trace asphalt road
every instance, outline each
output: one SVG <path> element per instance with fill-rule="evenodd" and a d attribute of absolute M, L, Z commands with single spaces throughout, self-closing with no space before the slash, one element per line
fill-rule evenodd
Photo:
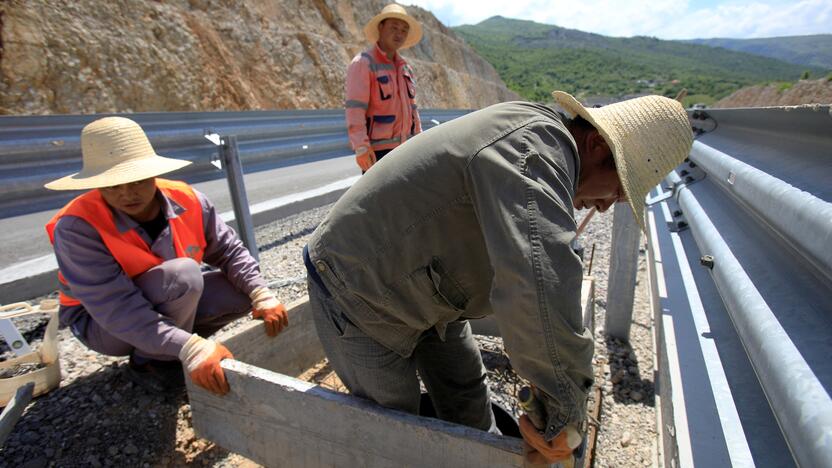
<path fill-rule="evenodd" d="M 248 174 L 244 175 L 249 205 L 316 188 L 338 180 L 360 175 L 360 171 L 354 161 L 353 155 L 341 157 Z M 51 254 L 52 250 L 44 229 L 45 224 L 55 212 L 55 210 L 24 215 L 0 220 L 0 271 L 25 261 L 32 260 Z M 221 179 L 194 184 L 196 188 L 207 195 L 221 213 L 233 210 L 226 179 Z"/>

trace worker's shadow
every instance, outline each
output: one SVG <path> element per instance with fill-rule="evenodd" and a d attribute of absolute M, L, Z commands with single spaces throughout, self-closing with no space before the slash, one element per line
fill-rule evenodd
<path fill-rule="evenodd" d="M 655 406 L 655 386 L 653 380 L 643 378 L 637 356 L 630 345 L 610 336 L 605 336 L 610 373 L 606 377 L 612 384 L 613 397 L 616 402 L 631 405 Z M 652 377 L 652 368 L 647 373 Z M 640 326 L 636 322 L 633 326 Z"/>
<path fill-rule="evenodd" d="M 15 465 L 18 458 L 24 463 L 34 459 L 44 458 L 45 464 L 56 466 L 171 466 L 203 465 L 203 460 L 224 458 L 229 453 L 194 435 L 190 425 L 190 412 L 185 393 L 158 395 L 136 385 L 127 378 L 123 368 L 127 362 L 120 361 L 112 363 L 34 399 L 15 426 L 2 451 L 4 458 Z"/>

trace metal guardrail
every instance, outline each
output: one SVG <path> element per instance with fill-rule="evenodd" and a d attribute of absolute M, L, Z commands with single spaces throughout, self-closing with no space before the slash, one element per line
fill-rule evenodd
<path fill-rule="evenodd" d="M 657 334 L 660 383 L 659 407 L 665 466 L 787 466 L 832 467 L 832 338 L 832 123 L 830 106 L 803 107 L 690 111 L 698 135 L 688 161 L 669 175 L 648 201 L 648 252 Z"/>
<path fill-rule="evenodd" d="M 0 116 L 0 218 L 57 208 L 80 192 L 51 192 L 43 188 L 44 183 L 81 169 L 80 133 L 83 127 L 94 120 L 109 115 L 120 115 L 133 119 L 143 127 L 156 151 L 161 155 L 188 160 L 195 163 L 176 173 L 178 177 L 191 183 L 223 177 L 210 163 L 219 157 L 217 148 L 203 137 L 208 133 L 237 136 L 241 161 L 247 173 L 292 164 L 345 155 L 351 152 L 348 143 L 343 110 L 323 110 L 107 114 L 39 116 Z M 424 109 L 420 113 L 424 130 L 470 111 Z"/>

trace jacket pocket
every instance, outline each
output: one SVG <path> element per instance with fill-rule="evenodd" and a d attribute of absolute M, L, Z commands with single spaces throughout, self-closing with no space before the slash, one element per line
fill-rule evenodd
<path fill-rule="evenodd" d="M 389 139 L 393 137 L 393 124 L 396 120 L 396 115 L 372 115 L 372 130 L 370 134 L 371 143 L 378 142 Z"/>
<path fill-rule="evenodd" d="M 433 285 L 434 289 L 434 301 L 438 303 L 442 303 L 446 304 L 457 311 L 464 311 L 470 299 L 465 292 L 461 285 L 450 276 L 438 257 L 434 257 L 427 268 L 427 274 Z"/>
<path fill-rule="evenodd" d="M 379 97 L 381 101 L 386 101 L 392 98 L 393 91 L 393 87 L 392 78 L 388 75 L 378 75 L 376 79 L 378 83 L 379 93 Z"/>

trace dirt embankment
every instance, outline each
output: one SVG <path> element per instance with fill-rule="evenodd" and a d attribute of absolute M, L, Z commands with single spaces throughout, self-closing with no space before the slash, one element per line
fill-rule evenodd
<path fill-rule="evenodd" d="M 365 23 L 386 4 L 387 0 L 160 0 L 6 0 L 0 3 L 0 114 L 25 114 L 333 108 L 342 107 L 346 68 L 352 57 L 367 46 L 361 30 Z M 415 70 L 420 107 L 455 108 L 476 108 L 519 97 L 507 89 L 493 68 L 428 12 L 415 7 L 407 7 L 423 23 L 424 35 L 419 45 L 403 53 Z"/>
<path fill-rule="evenodd" d="M 817 80 L 801 80 L 794 84 L 788 83 L 772 84 L 764 86 L 752 86 L 743 88 L 715 103 L 712 107 L 721 108 L 756 107 L 785 106 L 808 104 L 832 104 L 832 80 L 825 78 Z"/>

